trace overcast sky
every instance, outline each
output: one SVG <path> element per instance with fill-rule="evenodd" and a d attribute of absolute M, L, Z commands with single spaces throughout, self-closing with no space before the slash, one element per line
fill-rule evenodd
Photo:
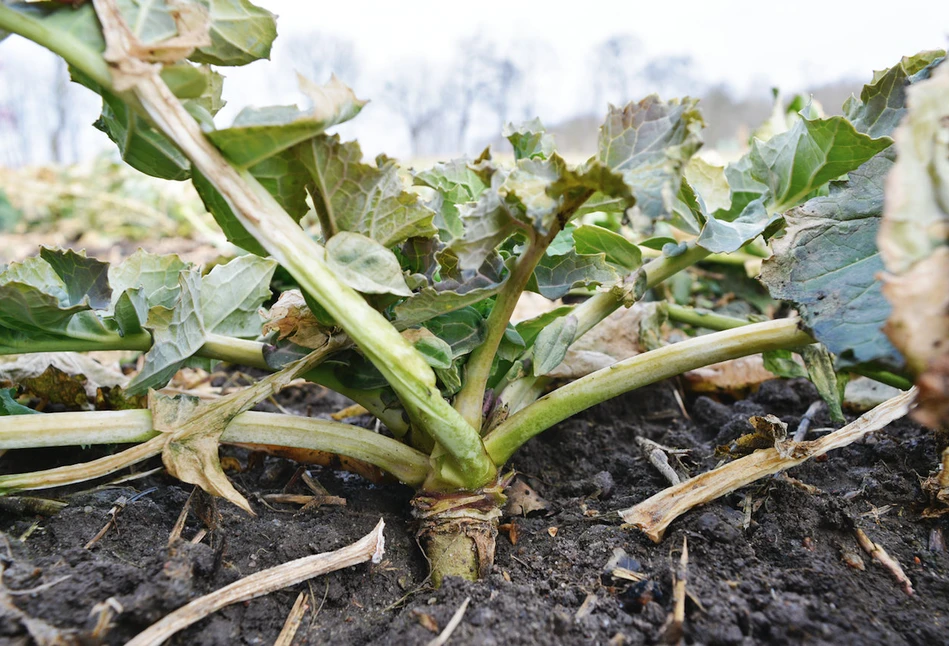
<path fill-rule="evenodd" d="M 710 85 L 725 83 L 739 93 L 756 92 L 765 95 L 771 86 L 794 91 L 846 78 L 868 80 L 872 70 L 889 67 L 904 55 L 931 48 L 945 48 L 949 39 L 949 0 L 929 0 L 900 2 L 834 0 L 818 3 L 774 3 L 757 0 L 680 0 L 676 2 L 633 2 L 629 0 L 587 0 L 564 2 L 513 0 L 479 0 L 475 2 L 352 0 L 346 2 L 316 3 L 293 0 L 257 0 L 279 16 L 278 29 L 283 37 L 301 37 L 317 31 L 352 41 L 361 66 L 360 80 L 385 78 L 395 67 L 417 67 L 420 60 L 434 68 L 449 67 L 460 40 L 479 32 L 508 50 L 516 50 L 519 43 L 545 44 L 533 76 L 536 110 L 546 123 L 553 123 L 588 109 L 592 53 L 596 45 L 617 34 L 632 34 L 642 42 L 644 58 L 691 55 L 696 65 L 695 75 Z M 360 138 L 367 152 L 386 151 L 397 156 L 405 152 L 407 138 L 378 107 L 372 105 L 342 133 Z M 241 72 L 250 86 L 274 75 L 260 62 Z M 356 82 L 356 89 L 371 100 L 379 85 Z M 233 95 L 231 111 L 254 95 Z"/>
<path fill-rule="evenodd" d="M 765 96 L 772 85 L 789 92 L 843 79 L 869 80 L 871 70 L 888 67 L 904 55 L 931 48 L 945 48 L 949 39 L 949 0 L 929 0 L 896 2 L 833 0 L 817 3 L 775 3 L 747 0 L 680 0 L 676 2 L 634 2 L 630 0 L 574 0 L 568 1 L 484 0 L 463 3 L 431 0 L 349 0 L 345 2 L 314 2 L 307 0 L 255 0 L 279 16 L 278 29 L 283 40 L 303 40 L 321 32 L 352 43 L 361 70 L 354 85 L 359 97 L 373 100 L 360 117 L 339 129 L 345 138 L 359 138 L 366 154 L 408 155 L 409 139 L 405 124 L 383 104 L 385 80 L 398 73 L 417 75 L 421 84 L 447 73 L 456 59 L 459 42 L 477 33 L 496 43 L 500 53 L 531 61 L 529 79 L 530 106 L 548 125 L 592 109 L 593 50 L 612 35 L 631 34 L 642 43 L 642 60 L 688 55 L 695 61 L 691 73 L 706 86 L 725 84 L 739 93 Z M 290 68 L 295 64 L 278 38 L 274 62 L 261 61 L 240 69 L 226 69 L 225 97 L 230 102 L 218 121 L 225 126 L 242 106 L 291 103 L 300 100 Z M 0 44 L 0 67 L 23 68 L 25 86 L 51 81 L 52 57 L 41 57 L 20 38 L 10 38 Z M 97 115 L 96 100 L 76 102 L 82 118 L 89 124 Z M 0 98 L 16 89 L 0 87 Z M 489 123 L 488 132 L 496 132 L 496 124 Z"/>

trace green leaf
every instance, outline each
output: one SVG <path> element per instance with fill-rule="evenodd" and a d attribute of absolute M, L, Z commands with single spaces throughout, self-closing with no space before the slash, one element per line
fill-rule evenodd
<path fill-rule="evenodd" d="M 108 309 L 111 297 L 111 291 L 108 281 L 109 264 L 86 256 L 84 251 L 80 253 L 70 250 L 56 250 L 41 246 L 40 257 L 48 263 L 65 284 L 69 306 L 84 303 L 95 309 Z"/>
<path fill-rule="evenodd" d="M 449 344 L 452 350 L 453 359 L 466 355 L 480 345 L 484 338 L 483 319 L 480 313 L 472 307 L 467 307 L 433 318 L 424 323 L 424 327 Z"/>
<path fill-rule="evenodd" d="M 631 103 L 622 108 L 610 107 L 606 120 L 600 130 L 597 160 L 621 174 L 642 213 L 653 220 L 672 214 L 683 170 L 690 158 L 701 146 L 700 132 L 704 124 L 694 99 L 675 100 L 664 103 L 655 94 L 637 103 Z"/>
<path fill-rule="evenodd" d="M 0 275 L 0 324 L 16 330 L 27 332 L 44 331 L 63 332 L 68 322 L 76 313 L 90 309 L 88 303 L 70 304 L 67 285 L 46 261 L 37 257 L 32 257 L 20 262 L 11 263 Z"/>
<path fill-rule="evenodd" d="M 361 234 L 345 231 L 331 237 L 326 244 L 326 261 L 328 266 L 343 283 L 362 293 L 369 294 L 392 294 L 400 296 L 411 296 L 412 292 L 407 285 L 397 258 L 393 252 L 381 244 Z"/>
<path fill-rule="evenodd" d="M 765 369 L 782 378 L 807 378 L 808 374 L 807 369 L 794 359 L 794 353 L 788 350 L 773 350 L 762 353 L 763 363 Z"/>
<path fill-rule="evenodd" d="M 800 203 L 830 181 L 856 169 L 893 143 L 888 137 L 873 139 L 859 132 L 843 116 L 824 119 L 809 118 L 802 113 L 802 118 L 787 131 L 776 135 L 766 142 L 754 141 L 750 153 L 724 170 L 731 189 L 731 205 L 727 211 L 720 210 L 711 214 L 697 243 L 712 252 L 729 253 L 766 231 L 784 212 Z"/>
<path fill-rule="evenodd" d="M 700 157 L 692 157 L 684 170 L 684 177 L 700 199 L 706 213 L 729 209 L 731 204 L 731 192 L 725 173 L 725 168 L 711 164 Z"/>
<path fill-rule="evenodd" d="M 572 234 L 577 254 L 588 255 L 603 253 L 608 262 L 621 267 L 628 271 L 632 271 L 639 268 L 642 264 L 642 254 L 638 247 L 627 240 L 622 236 L 599 226 L 591 225 L 581 225 L 573 230 Z"/>
<path fill-rule="evenodd" d="M 553 371 L 564 359 L 577 331 L 578 321 L 576 317 L 572 315 L 557 318 L 549 325 L 541 330 L 537 336 L 533 346 L 533 374 L 538 377 Z"/>
<path fill-rule="evenodd" d="M 940 63 L 946 55 L 944 50 L 923 51 L 911 57 L 904 57 L 900 63 L 886 70 L 875 72 L 872 82 L 863 86 L 859 99 L 851 96 L 843 107 L 844 113 L 853 124 L 856 130 L 874 137 L 890 136 L 906 112 L 906 89 L 912 81 L 928 77 L 934 67 Z"/>
<path fill-rule="evenodd" d="M 528 159 L 539 159 L 544 160 L 550 158 L 555 149 L 553 137 L 547 133 L 539 118 L 517 124 L 509 123 L 502 130 L 502 135 L 513 145 L 515 160 Z"/>
<path fill-rule="evenodd" d="M 251 255 L 239 257 L 223 265 L 216 266 L 201 280 L 200 312 L 204 327 L 209 332 L 237 338 L 254 338 L 260 334 L 263 318 L 260 313 L 263 303 L 271 297 L 270 282 L 277 265 L 275 261 Z"/>
<path fill-rule="evenodd" d="M 891 310 L 882 293 L 882 284 L 877 276 L 884 268 L 877 247 L 883 201 L 884 180 L 893 163 L 884 156 L 878 156 L 849 174 L 847 181 L 832 183 L 829 196 L 814 198 L 786 214 L 787 233 L 772 243 L 774 256 L 763 264 L 761 279 L 768 287 L 772 297 L 792 302 L 799 313 L 807 330 L 839 358 L 840 365 L 847 366 L 876 362 L 897 370 L 902 368 L 902 358 L 881 330 Z"/>
<path fill-rule="evenodd" d="M 380 157 L 375 167 L 361 163 L 362 153 L 357 142 L 340 143 L 338 136 L 317 136 L 298 146 L 299 157 L 310 176 L 310 189 L 315 207 L 324 229 L 324 236 L 329 239 L 337 232 L 346 231 L 365 235 L 387 248 L 413 237 L 430 237 L 438 231 L 433 224 L 434 212 L 422 204 L 417 194 L 405 191 L 394 161 Z"/>
<path fill-rule="evenodd" d="M 426 328 L 417 328 L 404 331 L 403 336 L 418 350 L 429 365 L 435 369 L 446 370 L 451 367 L 453 358 L 452 348 L 448 343 L 438 337 Z"/>
<path fill-rule="evenodd" d="M 457 206 L 477 200 L 486 187 L 480 176 L 471 168 L 468 159 L 459 159 L 444 163 L 435 164 L 432 168 L 413 174 L 415 185 L 426 186 L 435 190 L 438 199 L 429 205 L 436 213 L 434 222 L 443 240 L 450 240 L 463 235 L 464 229 Z"/>
<path fill-rule="evenodd" d="M 121 158 L 132 167 L 146 174 L 163 179 L 180 181 L 190 177 L 190 163 L 174 144 L 140 117 L 133 113 L 124 102 L 116 96 L 106 91 L 101 91 L 103 102 L 102 112 L 99 118 L 93 125 L 104 133 L 117 145 Z"/>
<path fill-rule="evenodd" d="M 23 213 L 10 202 L 5 191 L 0 188 L 0 232 L 9 232 L 23 219 Z"/>
<path fill-rule="evenodd" d="M 207 8 L 211 21 L 210 30 L 211 44 L 197 49 L 189 58 L 195 62 L 226 66 L 240 66 L 262 59 L 268 59 L 273 41 L 276 37 L 276 15 L 245 0 L 196 0 Z"/>
<path fill-rule="evenodd" d="M 458 211 L 464 230 L 463 237 L 452 240 L 447 249 L 457 256 L 458 266 L 463 270 L 476 269 L 481 266 L 497 247 L 515 232 L 518 228 L 514 217 L 498 192 L 508 173 L 499 170 L 491 176 L 491 188 L 483 191 L 476 202 L 458 206 Z"/>
<path fill-rule="evenodd" d="M 543 313 L 535 317 L 521 321 L 514 326 L 516 330 L 526 346 L 531 346 L 541 331 L 551 324 L 557 318 L 569 315 L 575 307 L 571 305 L 565 305 L 553 309 Z"/>
<path fill-rule="evenodd" d="M 295 145 L 308 140 L 322 133 L 328 128 L 351 119 L 359 113 L 366 102 L 358 99 L 351 89 L 334 76 L 326 85 L 320 86 L 298 75 L 301 90 L 310 100 L 313 106 L 308 110 L 301 110 L 295 106 L 275 106 L 263 108 L 246 108 L 239 113 L 230 128 L 211 131 L 206 135 L 231 162 L 242 168 L 249 168 Z"/>
<path fill-rule="evenodd" d="M 158 305 L 171 307 L 180 292 L 179 277 L 182 272 L 188 270 L 190 266 L 174 254 L 163 255 L 153 254 L 140 249 L 118 265 L 112 265 L 108 271 L 108 279 L 112 289 L 112 298 L 113 308 L 124 293 L 128 290 L 136 290 L 141 288 L 141 294 L 146 308 Z"/>
<path fill-rule="evenodd" d="M 126 390 L 127 394 L 140 394 L 151 388 L 162 388 L 184 364 L 186 360 L 195 354 L 205 342 L 206 332 L 199 309 L 200 297 L 200 276 L 196 270 L 181 272 L 178 278 L 179 296 L 172 309 L 158 304 L 149 310 L 146 327 L 152 333 L 153 345 L 145 356 L 145 363 L 142 371 L 133 378 Z"/>
<path fill-rule="evenodd" d="M 571 251 L 566 254 L 557 256 L 545 255 L 537 265 L 527 287 L 529 290 L 537 292 L 549 299 L 556 299 L 564 296 L 574 287 L 612 284 L 620 279 L 620 275 L 614 267 L 607 263 L 604 254 L 581 254 Z"/>
<path fill-rule="evenodd" d="M 17 389 L 0 389 L 0 416 L 8 416 L 30 414 L 40 414 L 38 411 L 22 405 L 15 401 L 14 396 Z"/>
<path fill-rule="evenodd" d="M 836 374 L 833 358 L 826 348 L 820 344 L 814 344 L 802 348 L 800 354 L 805 364 L 810 379 L 827 405 L 831 419 L 836 422 L 845 422 L 846 419 L 842 411 L 842 406 L 847 376 Z"/>

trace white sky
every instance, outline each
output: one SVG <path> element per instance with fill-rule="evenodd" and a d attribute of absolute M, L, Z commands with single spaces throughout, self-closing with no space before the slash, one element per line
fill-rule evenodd
<path fill-rule="evenodd" d="M 284 37 L 319 31 L 353 41 L 362 69 L 362 78 L 384 78 L 396 65 L 417 66 L 417 61 L 426 61 L 434 68 L 449 67 L 459 41 L 478 32 L 508 48 L 525 41 L 548 44 L 542 56 L 543 68 L 534 73 L 537 110 L 544 123 L 553 123 L 588 109 L 592 52 L 596 45 L 616 34 L 633 34 L 642 41 L 644 58 L 691 55 L 699 68 L 696 74 L 710 85 L 724 82 L 740 93 L 765 92 L 775 85 L 789 92 L 845 78 L 869 79 L 872 70 L 892 66 L 901 56 L 949 45 L 949 0 L 890 1 L 827 0 L 817 3 L 740 0 L 680 0 L 676 2 L 637 2 L 630 0 L 549 0 L 545 2 L 521 0 L 480 0 L 464 3 L 440 0 L 349 0 L 345 2 L 314 2 L 299 0 L 256 0 L 279 16 L 278 29 Z M 343 135 L 358 137 L 367 153 L 405 154 L 408 138 L 372 103 L 357 120 L 343 128 Z M 373 99 L 373 89 L 356 86 L 363 98 Z M 248 69 L 240 73 L 264 78 L 268 72 Z M 237 108 L 244 97 L 233 97 L 231 109 Z"/>
<path fill-rule="evenodd" d="M 757 92 L 764 96 L 772 85 L 789 92 L 845 78 L 869 79 L 871 70 L 889 67 L 903 55 L 949 45 L 949 0 L 881 1 L 826 0 L 816 3 L 733 0 L 685 0 L 647 3 L 630 0 L 477 0 L 473 2 L 422 0 L 347 0 L 343 2 L 316 2 L 312 0 L 255 0 L 279 15 L 278 30 L 285 37 L 321 32 L 352 41 L 362 70 L 355 89 L 361 98 L 375 99 L 356 120 L 339 128 L 345 138 L 358 138 L 368 156 L 383 151 L 399 157 L 408 153 L 408 135 L 402 122 L 379 102 L 384 81 L 396 71 L 429 68 L 421 77 L 451 68 L 458 42 L 478 32 L 512 52 L 527 41 L 541 48 L 535 55 L 541 65 L 530 74 L 536 115 L 549 125 L 591 108 L 592 52 L 596 45 L 616 34 L 633 34 L 643 43 L 643 59 L 689 55 L 696 61 L 696 75 L 708 85 L 727 84 L 740 93 Z M 243 68 L 221 70 L 229 78 L 224 94 L 230 103 L 221 116 L 224 124 L 244 105 L 286 104 L 300 100 L 284 59 L 276 65 L 262 61 Z M 48 67 L 22 39 L 12 37 L 0 44 L 0 65 L 27 66 L 38 83 L 49 77 Z M 80 106 L 88 124 L 97 117 L 94 100 Z"/>

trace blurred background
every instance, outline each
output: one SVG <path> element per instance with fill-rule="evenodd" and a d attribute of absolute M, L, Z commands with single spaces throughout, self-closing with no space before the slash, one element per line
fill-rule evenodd
<path fill-rule="evenodd" d="M 497 139 L 503 123 L 538 117 L 555 133 L 561 151 L 583 153 L 594 149 L 597 127 L 609 102 L 620 104 L 657 92 L 662 98 L 687 95 L 702 97 L 707 146 L 724 151 L 744 145 L 750 130 L 769 115 L 774 86 L 786 94 L 808 92 L 831 114 L 877 70 L 919 50 L 946 46 L 949 35 L 949 2 L 925 0 L 907 3 L 838 1 L 815 4 L 742 1 L 642 3 L 608 0 L 587 0 L 572 4 L 515 0 L 485 0 L 467 4 L 431 1 L 315 3 L 296 0 L 256 0 L 279 16 L 279 32 L 271 60 L 225 71 L 227 107 L 218 115 L 219 125 L 227 125 L 242 107 L 253 104 L 286 104 L 300 101 L 293 70 L 322 83 L 333 72 L 371 102 L 356 120 L 338 129 L 344 138 L 359 138 L 365 154 L 431 158 L 476 153 Z M 69 82 L 65 67 L 48 53 L 14 36 L 0 43 L 0 164 L 8 167 L 85 161 L 113 147 L 102 134 L 90 127 L 100 108 L 94 95 Z"/>
<path fill-rule="evenodd" d="M 700 97 L 706 123 L 704 156 L 719 163 L 738 157 L 748 144 L 750 133 L 770 116 L 776 87 L 788 101 L 797 92 L 813 98 L 831 115 L 878 70 L 895 64 L 901 56 L 948 45 L 949 1 L 929 0 L 901 3 L 845 0 L 812 5 L 735 0 L 640 3 L 616 0 L 587 0 L 572 3 L 487 0 L 467 4 L 429 0 L 316 3 L 297 0 L 255 0 L 278 15 L 278 37 L 270 60 L 224 70 L 226 106 L 215 119 L 224 128 L 244 106 L 302 103 L 295 72 L 322 83 L 334 73 L 370 102 L 356 119 L 335 128 L 344 139 L 358 139 L 367 158 L 383 152 L 417 168 L 457 155 L 477 156 L 487 144 L 504 156 L 510 148 L 499 136 L 504 123 L 539 117 L 554 135 L 561 155 L 576 161 L 595 151 L 598 127 L 609 103 L 622 104 L 656 93 L 665 98 L 687 95 Z M 0 233 L 0 264 L 35 252 L 37 243 L 126 252 L 139 244 L 159 253 L 166 238 L 190 239 L 214 252 L 229 249 L 188 182 L 165 182 L 133 172 L 120 161 L 112 143 L 92 125 L 101 110 L 99 98 L 69 80 L 65 65 L 50 53 L 17 36 L 0 41 Z"/>

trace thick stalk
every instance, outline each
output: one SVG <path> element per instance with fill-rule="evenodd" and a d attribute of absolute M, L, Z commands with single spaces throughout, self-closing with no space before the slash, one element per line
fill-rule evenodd
<path fill-rule="evenodd" d="M 571 314 L 578 320 L 577 329 L 573 339 L 574 343 L 591 329 L 623 305 L 623 297 L 621 291 L 611 291 L 597 293 L 576 307 Z M 550 382 L 548 377 L 528 375 L 517 378 L 510 381 L 504 380 L 499 384 L 500 398 L 508 414 L 513 414 L 540 396 Z M 647 289 L 656 286 L 671 276 L 705 258 L 710 252 L 690 242 L 685 252 L 673 257 L 662 256 L 643 265 Z M 519 374 L 518 364 L 523 365 L 525 360 L 531 356 L 533 349 L 528 349 L 517 361 L 509 374 Z"/>
<path fill-rule="evenodd" d="M 101 86 L 108 87 L 112 85 L 111 72 L 101 53 L 91 48 L 79 39 L 61 30 L 51 31 L 43 21 L 13 9 L 0 2 L 0 28 L 7 31 L 18 34 L 45 47 L 65 60 Z"/>
<path fill-rule="evenodd" d="M 717 314 L 713 312 L 671 304 L 666 305 L 669 319 L 694 326 L 714 330 L 726 330 L 754 323 L 746 319 Z M 907 377 L 884 370 L 865 366 L 857 366 L 848 369 L 854 373 L 902 390 L 907 390 L 913 386 L 912 381 Z"/>
<path fill-rule="evenodd" d="M 798 328 L 799 320 L 795 318 L 770 321 L 701 336 L 632 357 L 566 385 L 540 399 L 503 422 L 485 437 L 485 444 L 495 464 L 503 464 L 527 440 L 557 423 L 585 409 L 629 391 L 707 365 L 775 349 L 790 349 L 815 342 L 812 338 Z"/>
<path fill-rule="evenodd" d="M 490 313 L 485 325 L 487 332 L 485 339 L 471 354 L 465 366 L 463 387 L 454 399 L 454 407 L 470 425 L 477 429 L 481 429 L 484 394 L 495 355 L 517 303 L 535 268 L 545 253 L 551 238 L 545 237 L 547 244 L 538 239 L 531 242 L 525 252 L 518 260 L 515 268 L 498 297 Z"/>
<path fill-rule="evenodd" d="M 556 236 L 573 215 L 592 195 L 594 191 L 587 191 L 565 204 L 552 224 L 548 233 L 542 236 L 536 235 L 531 239 L 525 252 L 519 257 L 515 268 L 502 289 L 486 322 L 487 334 L 485 340 L 471 354 L 465 366 L 464 385 L 455 398 L 454 407 L 474 429 L 481 430 L 484 399 L 487 384 L 495 356 L 515 308 L 537 265 Z"/>
<path fill-rule="evenodd" d="M 160 433 L 153 430 L 151 413 L 147 410 L 78 412 L 6 417 L 0 433 L 0 450 L 13 449 L 108 444 L 145 443 L 101 460 L 35 473 L 0 476 L 0 490 L 47 488 L 102 476 L 161 453 Z M 319 419 L 260 412 L 246 412 L 238 415 L 230 422 L 219 440 L 224 443 L 241 444 L 262 444 L 329 452 L 363 461 L 381 468 L 407 484 L 420 485 L 431 470 L 428 456 L 393 439 L 356 426 Z"/>
<path fill-rule="evenodd" d="M 355 291 L 341 283 L 325 264 L 323 248 L 299 231 L 299 227 L 249 172 L 233 168 L 204 137 L 198 125 L 159 77 L 159 67 L 134 59 L 127 53 L 121 16 L 112 0 L 93 0 L 108 44 L 104 59 L 111 63 L 111 74 L 102 75 L 102 58 L 93 66 L 89 59 L 89 49 L 83 46 L 58 46 L 58 36 L 4 6 L 0 16 L 0 27 L 21 34 L 54 51 L 84 71 L 89 67 L 102 86 L 114 90 L 118 86 L 134 97 L 133 106 L 142 110 L 157 128 L 171 139 L 226 200 L 241 223 L 262 245 L 327 311 L 353 339 L 393 386 L 414 422 L 436 438 L 452 459 L 446 465 L 446 478 L 466 486 L 478 486 L 491 481 L 496 471 L 485 451 L 479 435 L 440 395 L 436 387 L 434 373 L 417 351 L 375 310 Z"/>
<path fill-rule="evenodd" d="M 719 331 L 732 329 L 753 323 L 746 319 L 722 315 L 708 310 L 686 307 L 670 303 L 666 303 L 665 307 L 669 319 L 678 322 L 698 327 Z"/>

